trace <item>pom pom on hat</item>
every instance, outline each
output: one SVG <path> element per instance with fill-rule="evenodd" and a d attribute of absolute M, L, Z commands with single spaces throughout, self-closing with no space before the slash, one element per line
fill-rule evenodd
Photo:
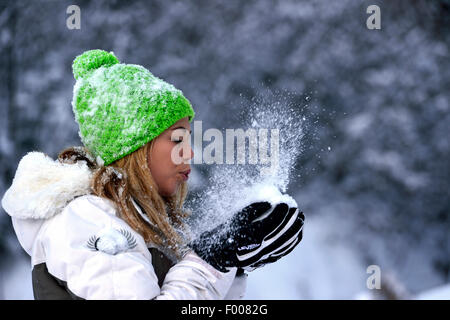
<path fill-rule="evenodd" d="M 103 66 L 108 67 L 120 63 L 116 56 L 112 52 L 108 52 L 101 50 L 96 49 L 88 51 L 76 57 L 72 66 L 74 78 L 77 80 L 86 76 L 88 72 L 99 68 Z"/>

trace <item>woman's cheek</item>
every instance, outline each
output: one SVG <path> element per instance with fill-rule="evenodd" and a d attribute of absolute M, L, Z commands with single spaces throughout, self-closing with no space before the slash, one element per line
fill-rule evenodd
<path fill-rule="evenodd" d="M 176 177 L 172 177 L 174 178 L 167 179 L 164 184 L 164 193 L 169 196 L 174 195 L 176 192 L 180 184 L 178 179 Z"/>

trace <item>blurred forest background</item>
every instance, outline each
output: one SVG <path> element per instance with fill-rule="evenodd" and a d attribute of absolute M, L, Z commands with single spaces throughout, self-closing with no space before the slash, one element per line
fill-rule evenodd
<path fill-rule="evenodd" d="M 29 151 L 40 150 L 54 157 L 65 147 L 80 144 L 71 106 L 74 81 L 71 66 L 74 57 L 86 50 L 98 48 L 114 52 L 121 61 L 144 65 L 154 74 L 180 88 L 195 107 L 197 120 L 203 120 L 204 127 L 239 128 L 231 116 L 258 97 L 264 104 L 280 100 L 287 105 L 298 107 L 308 120 L 303 151 L 287 191 L 296 199 L 307 217 L 303 242 L 290 256 L 250 274 L 247 299 L 351 299 L 366 294 L 367 267 L 373 264 L 381 266 L 382 284 L 394 283 L 393 287 L 411 296 L 450 282 L 450 107 L 449 103 L 450 73 L 449 45 L 450 35 L 450 0 L 386 1 L 328 0 L 242 1 L 153 1 L 62 1 L 0 0 L 0 195 L 10 186 L 19 160 Z M 9 216 L 0 208 L 0 298 L 32 298 L 29 261 L 15 238 Z M 74 3 L 81 8 L 81 30 L 68 30 L 66 8 Z M 381 30 L 368 30 L 366 8 L 374 3 L 381 8 Z M 192 191 L 209 187 L 203 182 L 208 174 L 208 166 L 196 165 Z"/>

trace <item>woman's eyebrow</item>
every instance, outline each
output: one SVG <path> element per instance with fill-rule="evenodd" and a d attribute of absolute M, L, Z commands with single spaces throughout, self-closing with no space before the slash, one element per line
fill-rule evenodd
<path fill-rule="evenodd" d="M 188 130 L 184 127 L 180 126 L 181 127 L 174 128 L 171 130 L 182 129 L 183 129 L 187 131 Z M 190 130 L 189 133 L 192 134 L 192 130 Z"/>

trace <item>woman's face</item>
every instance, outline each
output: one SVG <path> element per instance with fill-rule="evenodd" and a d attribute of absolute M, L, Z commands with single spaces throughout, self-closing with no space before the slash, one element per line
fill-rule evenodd
<path fill-rule="evenodd" d="M 174 124 L 153 140 L 153 146 L 148 157 L 148 165 L 152 175 L 158 187 L 160 196 L 171 196 L 175 194 L 182 182 L 187 180 L 190 172 L 189 160 L 193 158 L 193 152 L 190 145 L 190 124 L 187 116 Z"/>

